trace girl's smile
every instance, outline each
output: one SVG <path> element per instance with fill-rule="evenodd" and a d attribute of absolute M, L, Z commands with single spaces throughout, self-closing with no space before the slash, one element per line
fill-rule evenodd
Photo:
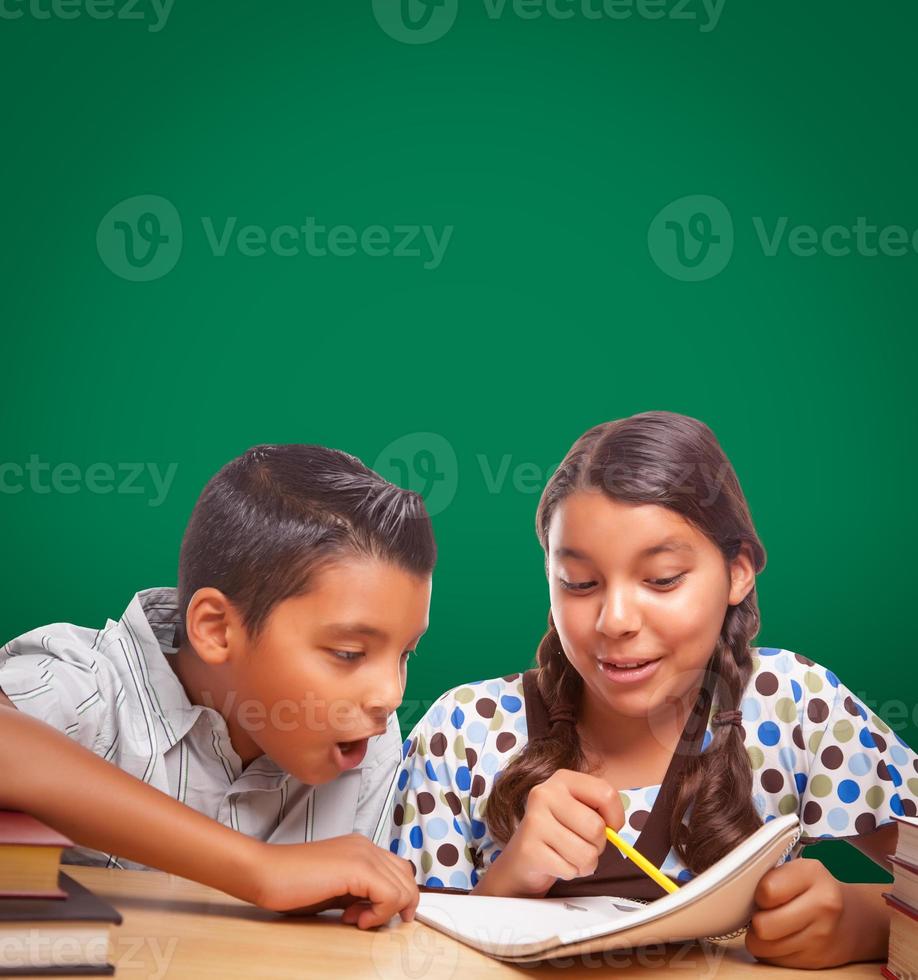
<path fill-rule="evenodd" d="M 621 663 L 600 659 L 596 662 L 601 674 L 610 681 L 617 684 L 632 684 L 644 681 L 653 675 L 661 662 L 661 658 L 656 658 L 625 663 Z"/>
<path fill-rule="evenodd" d="M 682 515 L 660 505 L 623 503 L 595 490 L 579 490 L 558 503 L 548 531 L 548 572 L 553 620 L 565 655 L 584 680 L 581 727 L 587 730 L 602 729 L 608 737 L 610 719 L 646 727 L 655 713 L 671 714 L 674 705 L 693 697 L 715 648 L 728 606 L 740 602 L 754 585 L 754 569 L 743 551 L 729 564 L 717 546 Z"/>

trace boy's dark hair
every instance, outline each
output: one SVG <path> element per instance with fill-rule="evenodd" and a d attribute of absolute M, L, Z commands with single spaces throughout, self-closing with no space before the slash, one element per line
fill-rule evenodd
<path fill-rule="evenodd" d="M 437 559 L 431 521 L 420 495 L 389 483 L 352 455 L 317 445 L 257 445 L 221 468 L 208 482 L 197 501 L 184 534 L 179 560 L 178 599 L 183 624 L 192 595 L 203 586 L 219 589 L 237 607 L 252 638 L 257 635 L 273 608 L 284 599 L 307 592 L 318 567 L 347 555 L 383 559 L 419 576 L 429 576 Z"/>

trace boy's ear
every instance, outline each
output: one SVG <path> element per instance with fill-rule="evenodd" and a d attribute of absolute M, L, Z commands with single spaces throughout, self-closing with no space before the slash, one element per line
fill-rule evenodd
<path fill-rule="evenodd" d="M 730 571 L 731 583 L 728 601 L 728 605 L 737 605 L 742 602 L 755 585 L 755 568 L 748 546 L 744 543 L 736 557 L 730 562 Z"/>
<path fill-rule="evenodd" d="M 240 629 L 241 625 L 236 609 L 227 597 L 217 589 L 208 587 L 196 591 L 189 602 L 185 626 L 186 635 L 198 657 L 208 665 L 217 666 L 226 663 L 230 657 L 230 637 Z"/>

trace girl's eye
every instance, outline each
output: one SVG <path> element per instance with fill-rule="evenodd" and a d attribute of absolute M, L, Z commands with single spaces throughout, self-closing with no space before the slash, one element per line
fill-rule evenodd
<path fill-rule="evenodd" d="M 351 662 L 359 658 L 364 656 L 363 652 L 356 651 L 336 650 L 332 651 L 335 657 L 346 662 Z"/>
<path fill-rule="evenodd" d="M 668 578 L 650 580 L 650 583 L 655 586 L 664 587 L 672 586 L 680 581 L 684 578 L 686 573 L 679 573 L 678 575 Z"/>
<path fill-rule="evenodd" d="M 580 592 L 585 591 L 595 586 L 597 583 L 594 581 L 575 583 L 569 582 L 562 578 L 559 579 L 561 586 L 564 590 L 575 592 Z"/>

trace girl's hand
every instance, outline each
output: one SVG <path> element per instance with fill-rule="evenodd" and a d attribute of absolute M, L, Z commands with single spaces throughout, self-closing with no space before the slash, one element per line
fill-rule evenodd
<path fill-rule="evenodd" d="M 845 885 L 835 879 L 819 860 L 797 858 L 768 871 L 760 880 L 754 896 L 758 910 L 753 916 L 745 941 L 747 950 L 756 957 L 780 966 L 813 969 L 841 965 L 854 959 L 851 938 L 858 930 L 857 924 L 847 922 Z"/>
<path fill-rule="evenodd" d="M 376 846 L 358 833 L 305 844 L 280 845 L 257 842 L 257 852 L 252 866 L 255 870 L 255 886 L 248 900 L 266 909 L 310 914 L 331 908 L 343 908 L 342 921 L 364 929 L 385 924 L 398 913 L 405 922 L 412 921 L 420 894 L 408 862 Z"/>
<path fill-rule="evenodd" d="M 617 791 L 600 778 L 571 770 L 558 770 L 549 779 L 533 788 L 528 795 L 524 817 L 510 841 L 472 893 L 513 897 L 542 897 L 559 878 L 566 880 L 592 874 L 606 845 L 605 825 L 617 830 L 624 824 L 624 811 Z"/>

